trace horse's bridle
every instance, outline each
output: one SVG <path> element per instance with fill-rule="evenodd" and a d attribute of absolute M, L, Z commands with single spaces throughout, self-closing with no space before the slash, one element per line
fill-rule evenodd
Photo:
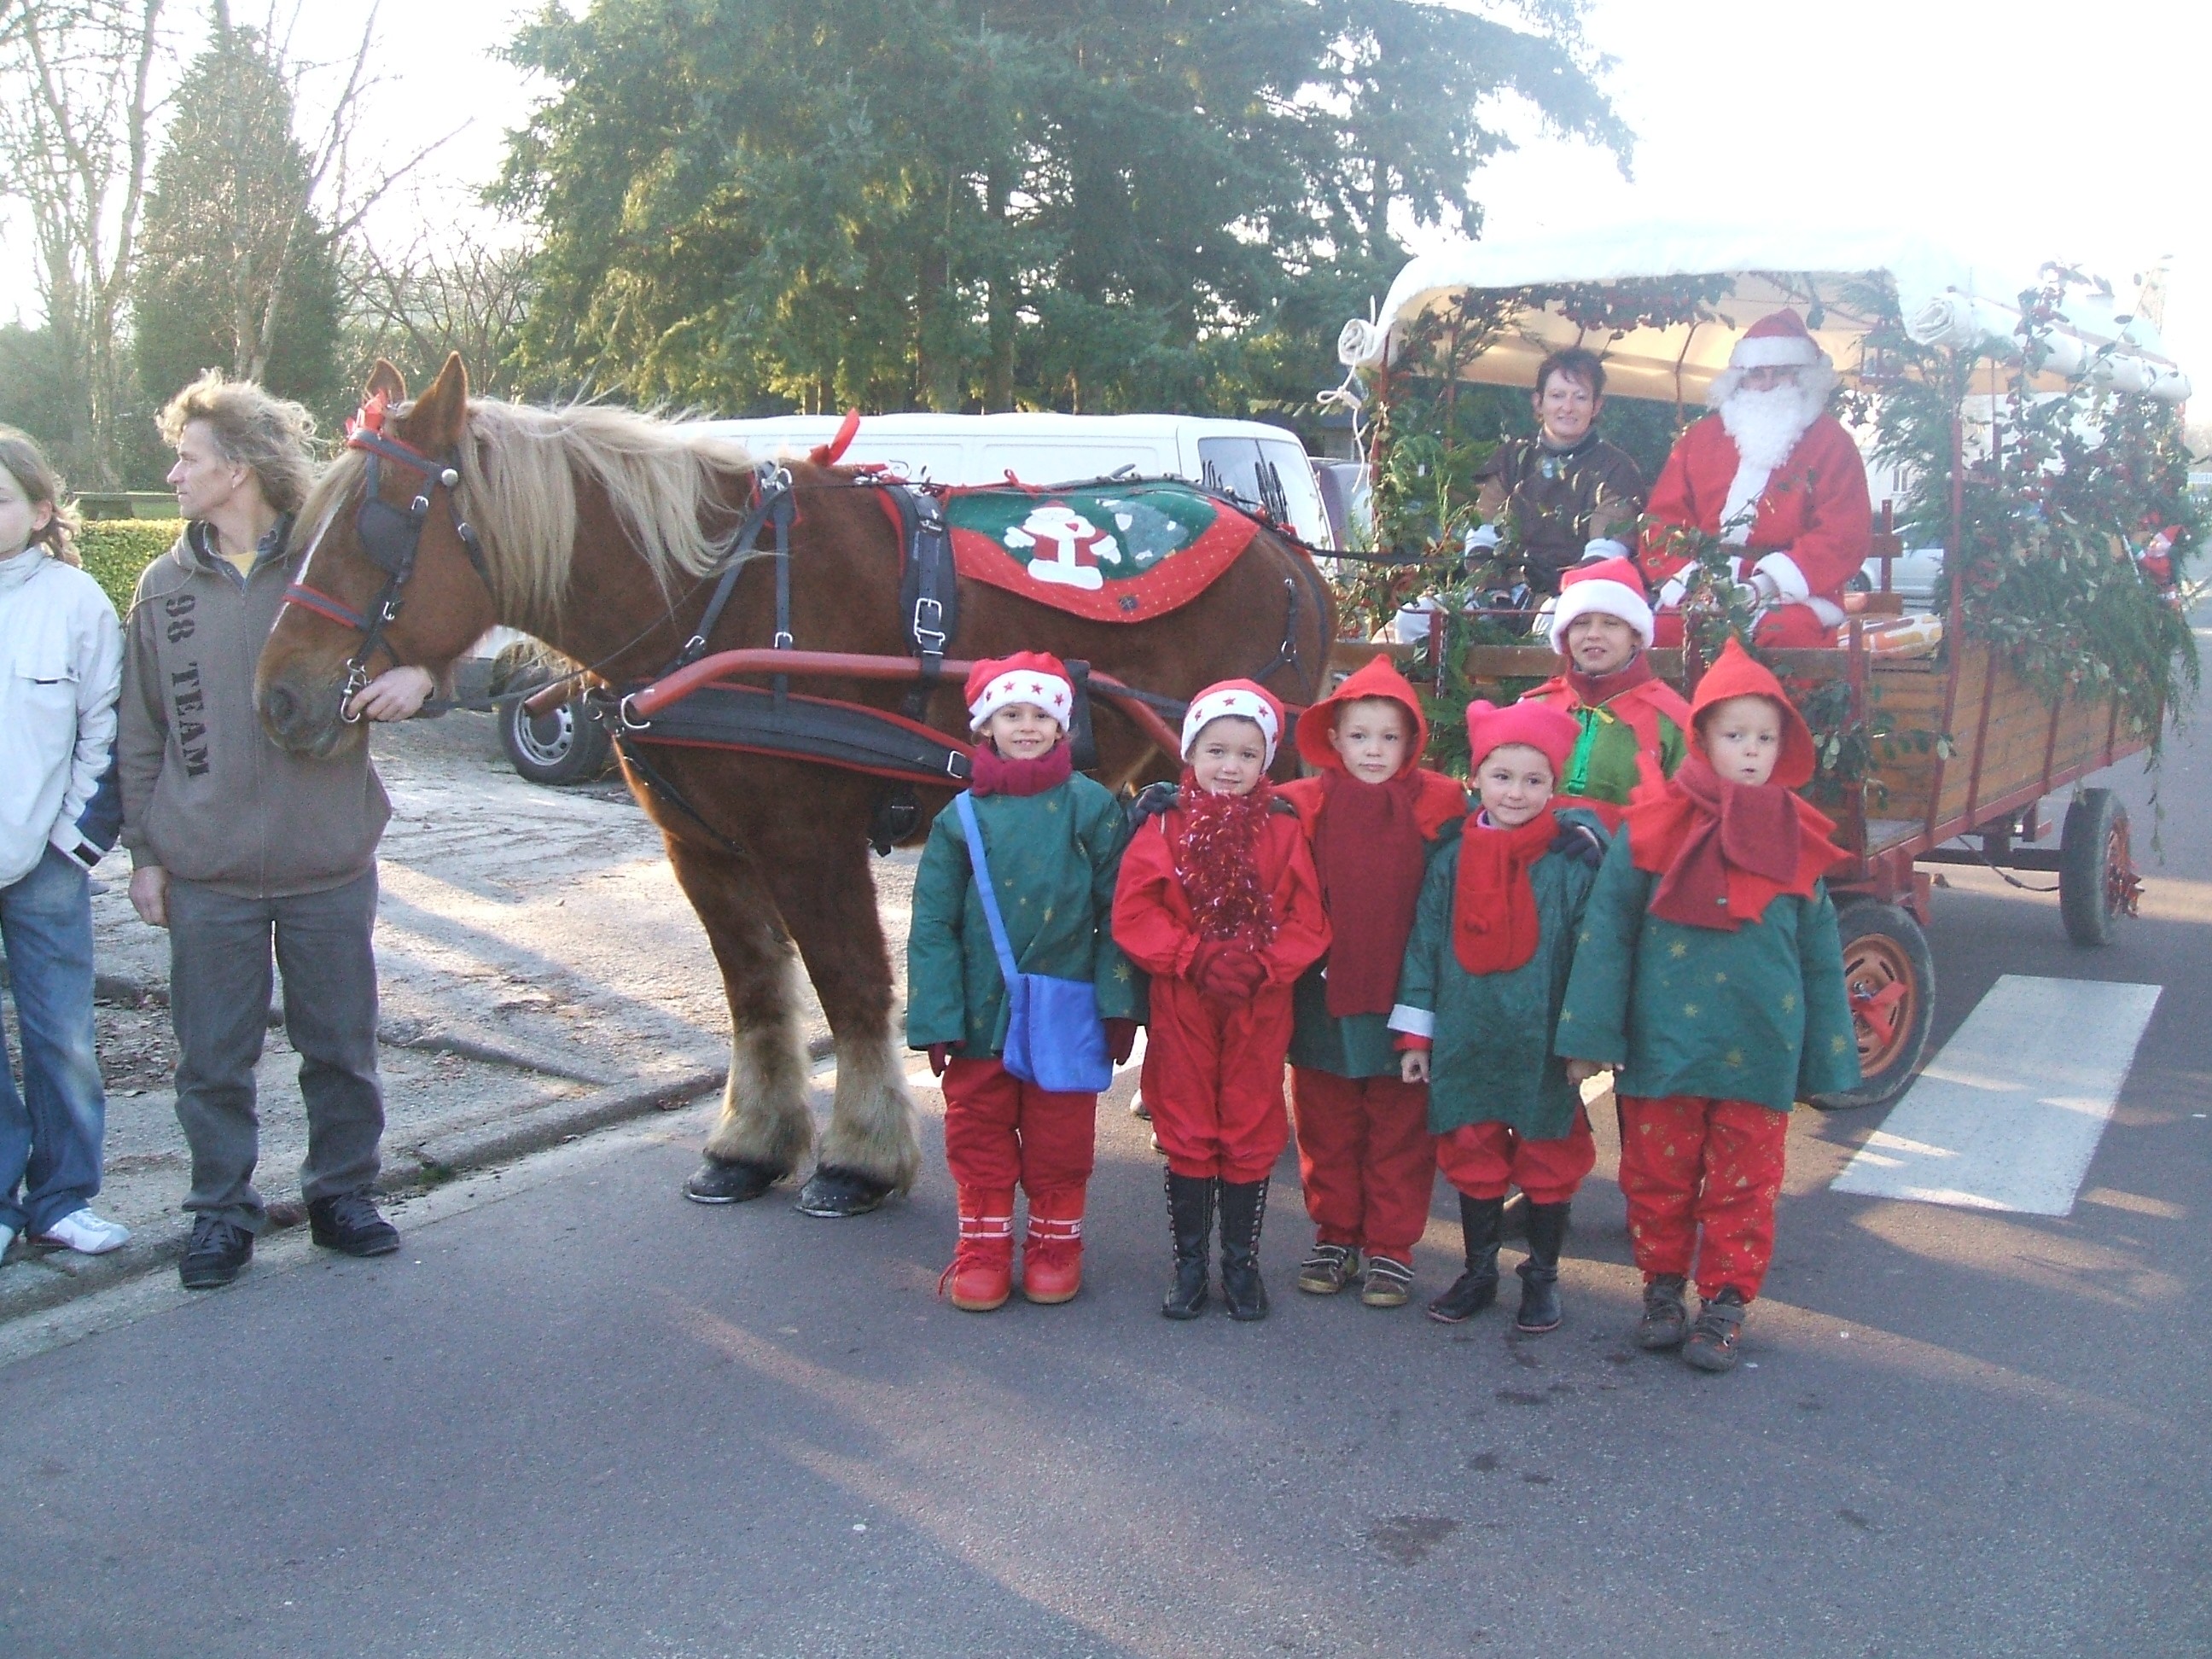
<path fill-rule="evenodd" d="M 457 455 L 436 459 L 381 432 L 382 404 L 372 403 L 349 432 L 345 445 L 367 453 L 364 495 L 355 518 L 356 536 L 364 555 L 386 574 L 385 582 L 366 613 L 298 580 L 289 585 L 283 600 L 358 631 L 362 641 L 349 661 L 347 679 L 340 697 L 340 716 L 350 724 L 361 717 L 349 710 L 352 701 L 369 683 L 368 664 L 379 648 L 392 655 L 381 635 L 399 614 L 404 586 L 415 569 L 420 540 L 435 489 L 446 489 L 456 534 L 488 592 L 493 587 L 479 538 L 461 514 L 455 491 L 460 480 Z M 417 474 L 422 485 L 406 508 L 396 507 L 380 497 L 380 462 L 388 461 Z"/>

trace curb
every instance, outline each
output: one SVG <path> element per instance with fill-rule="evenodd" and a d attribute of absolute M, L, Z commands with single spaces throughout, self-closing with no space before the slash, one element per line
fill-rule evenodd
<path fill-rule="evenodd" d="M 673 1111 L 724 1085 L 726 1069 L 702 1068 L 647 1082 L 602 1089 L 584 1097 L 558 1099 L 505 1116 L 495 1122 L 442 1135 L 411 1146 L 387 1150 L 394 1160 L 380 1178 L 377 1191 L 385 1197 L 416 1193 L 489 1164 L 509 1162 L 598 1130 L 658 1111 Z M 63 1251 L 43 1256 L 20 1255 L 0 1276 L 0 1323 L 36 1314 L 166 1268 L 181 1259 L 189 1241 L 192 1221 L 179 1216 L 136 1231 L 130 1243 L 110 1255 L 83 1259 Z M 305 1206 L 291 1200 L 270 1205 L 270 1233 L 303 1224 Z M 27 1265 L 39 1267 L 36 1278 L 26 1276 Z"/>

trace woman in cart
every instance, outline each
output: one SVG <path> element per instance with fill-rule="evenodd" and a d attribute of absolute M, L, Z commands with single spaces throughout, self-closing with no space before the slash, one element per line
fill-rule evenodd
<path fill-rule="evenodd" d="M 1596 435 L 1596 421 L 1603 403 L 1605 372 L 1596 355 L 1583 348 L 1553 352 L 1540 366 L 1531 402 L 1540 429 L 1535 437 L 1506 439 L 1492 453 L 1480 471 L 1477 507 L 1484 521 L 1468 540 L 1469 556 L 1490 555 L 1504 542 L 1518 546 L 1530 588 L 1540 596 L 1557 595 L 1562 574 L 1588 558 L 1625 557 L 1645 498 L 1644 479 L 1627 453 Z"/>

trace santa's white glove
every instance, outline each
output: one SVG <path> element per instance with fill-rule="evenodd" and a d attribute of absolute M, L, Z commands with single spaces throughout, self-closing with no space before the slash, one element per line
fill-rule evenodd
<path fill-rule="evenodd" d="M 1660 588 L 1657 597 L 1660 609 L 1680 609 L 1686 591 L 1686 580 L 1679 575 L 1667 580 Z"/>
<path fill-rule="evenodd" d="M 1762 570 L 1754 572 L 1743 586 L 1748 588 L 1757 604 L 1771 605 L 1781 597 L 1780 585 L 1775 575 Z"/>
<path fill-rule="evenodd" d="M 1496 522 L 1484 523 L 1468 533 L 1465 542 L 1463 550 L 1465 556 L 1471 556 L 1479 552 L 1486 553 L 1495 550 L 1501 543 L 1501 534 Z"/>

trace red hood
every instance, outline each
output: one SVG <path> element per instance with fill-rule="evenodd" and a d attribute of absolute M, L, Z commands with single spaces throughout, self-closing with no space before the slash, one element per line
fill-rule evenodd
<path fill-rule="evenodd" d="M 1329 738 L 1341 706 L 1353 701 L 1383 697 L 1398 702 L 1407 710 L 1413 723 L 1414 738 L 1407 765 L 1418 765 L 1428 739 L 1428 726 L 1417 692 L 1387 655 L 1377 655 L 1352 674 L 1329 696 L 1309 707 L 1298 719 L 1295 733 L 1299 754 L 1308 764 L 1326 770 L 1342 772 L 1345 769 Z"/>
<path fill-rule="evenodd" d="M 1740 696 L 1759 695 L 1774 701 L 1784 713 L 1782 751 L 1771 781 L 1795 790 L 1811 781 L 1816 769 L 1815 750 L 1810 730 L 1777 678 L 1731 636 L 1716 661 L 1700 680 L 1690 707 L 1692 727 L 1706 711 L 1723 701 Z"/>

